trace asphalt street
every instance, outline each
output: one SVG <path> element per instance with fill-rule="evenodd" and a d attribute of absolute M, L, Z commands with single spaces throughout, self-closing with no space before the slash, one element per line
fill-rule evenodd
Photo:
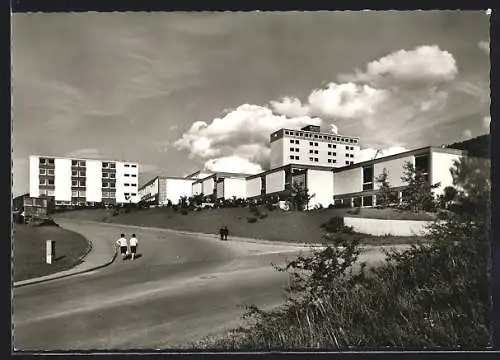
<path fill-rule="evenodd" d="M 283 303 L 283 290 L 288 280 L 287 275 L 273 270 L 271 263 L 283 264 L 286 258 L 292 258 L 308 249 L 292 245 L 275 245 L 230 241 L 225 242 L 202 235 L 182 234 L 159 230 L 147 229 L 134 230 L 126 226 L 71 223 L 67 227 L 89 238 L 98 237 L 109 239 L 110 243 L 114 242 L 122 232 L 128 235 L 134 231 L 139 239 L 138 253 L 142 256 L 134 261 L 118 259 L 106 268 L 70 277 L 14 289 L 13 307 L 14 337 L 13 341 L 15 350 L 90 350 L 164 349 L 178 347 L 210 335 L 217 335 L 241 324 L 242 304 L 254 304 L 264 308 L 269 308 Z M 363 255 L 361 260 L 373 262 L 383 260 L 384 256 L 381 251 L 373 250 Z"/>

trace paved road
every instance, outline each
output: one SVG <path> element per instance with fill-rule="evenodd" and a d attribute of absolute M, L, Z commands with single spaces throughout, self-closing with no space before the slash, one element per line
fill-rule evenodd
<path fill-rule="evenodd" d="M 284 259 L 293 257 L 307 249 L 291 246 L 238 242 L 224 242 L 205 236 L 179 234 L 160 230 L 135 230 L 139 238 L 139 253 L 143 256 L 133 261 L 123 261 L 119 259 L 106 268 L 72 277 L 14 289 L 14 346 L 17 350 L 130 349 L 163 349 L 179 346 L 208 335 L 215 335 L 240 324 L 241 304 L 254 304 L 266 308 L 283 303 L 283 287 L 287 282 L 287 275 L 273 270 L 270 263 L 283 263 Z M 132 230 L 126 227 L 91 224 L 68 223 L 63 225 L 88 237 L 106 237 L 112 241 L 122 232 L 129 234 Z M 374 251 L 362 257 L 374 261 L 383 259 L 381 252 Z"/>

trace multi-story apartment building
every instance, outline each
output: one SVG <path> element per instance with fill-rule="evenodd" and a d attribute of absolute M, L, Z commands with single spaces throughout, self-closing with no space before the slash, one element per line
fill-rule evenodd
<path fill-rule="evenodd" d="M 31 155 L 29 159 L 30 197 L 53 197 L 56 205 L 81 205 L 99 203 L 111 204 L 130 203 L 135 203 L 139 201 L 138 188 L 139 164 L 135 162 L 127 162 L 108 160 L 81 159 L 47 156 Z"/>
<path fill-rule="evenodd" d="M 309 125 L 299 130 L 285 129 L 281 129 L 275 132 L 270 135 L 271 152 L 270 167 L 272 169 L 289 164 L 322 166 L 329 167 L 341 167 L 355 163 L 357 159 L 357 155 L 360 149 L 359 142 L 359 137 L 352 137 L 331 133 L 321 132 L 319 126 Z"/>
<path fill-rule="evenodd" d="M 139 188 L 139 195 L 141 200 L 151 204 L 160 205 L 166 205 L 169 201 L 173 204 L 178 204 L 182 196 L 190 197 L 192 194 L 192 184 L 196 179 L 189 178 L 157 176 L 146 183 Z"/>

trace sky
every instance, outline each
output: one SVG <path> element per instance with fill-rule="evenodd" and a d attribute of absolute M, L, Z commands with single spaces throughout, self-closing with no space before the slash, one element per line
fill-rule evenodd
<path fill-rule="evenodd" d="M 281 127 L 297 128 L 310 124 L 321 125 L 323 130 L 360 137 L 361 148 L 360 161 L 373 157 L 377 148 L 382 156 L 424 146 L 448 144 L 488 133 L 490 118 L 489 68 L 489 15 L 484 11 L 397 11 L 324 12 L 173 13 L 48 13 L 14 14 L 12 20 L 12 62 L 13 196 L 29 191 L 28 158 L 30 154 L 133 161 L 140 162 L 140 184 L 157 175 L 184 176 L 199 169 L 254 173 L 269 168 L 269 134 Z"/>

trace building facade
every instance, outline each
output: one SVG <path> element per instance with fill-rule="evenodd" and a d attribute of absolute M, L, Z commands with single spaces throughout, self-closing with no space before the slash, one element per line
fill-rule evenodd
<path fill-rule="evenodd" d="M 355 164 L 339 169 L 334 169 L 334 198 L 335 204 L 346 204 L 352 206 L 373 206 L 377 205 L 376 194 L 380 186 L 375 180 L 385 169 L 388 175 L 387 180 L 393 190 L 397 192 L 399 199 L 402 199 L 407 184 L 403 182 L 401 178 L 404 172 L 404 164 L 409 162 L 432 184 L 440 184 L 433 192 L 440 195 L 446 186 L 453 186 L 453 179 L 450 170 L 455 162 L 468 154 L 464 151 L 446 148 L 426 147 Z"/>
<path fill-rule="evenodd" d="M 140 199 L 151 204 L 160 205 L 166 205 L 170 202 L 173 204 L 178 204 L 181 197 L 192 197 L 192 184 L 195 180 L 190 178 L 170 177 L 162 177 L 158 176 L 147 182 L 147 183 L 140 187 L 139 192 Z"/>
<path fill-rule="evenodd" d="M 127 162 L 107 160 L 81 159 L 31 155 L 29 159 L 30 197 L 52 197 L 55 201 L 55 205 L 86 205 L 98 203 L 111 204 L 135 203 L 139 202 L 138 189 L 139 164 L 134 162 Z"/>
<path fill-rule="evenodd" d="M 301 130 L 281 129 L 271 134 L 270 139 L 271 152 L 270 167 L 272 169 L 289 164 L 302 165 L 309 165 L 331 167 L 342 167 L 355 163 L 360 149 L 359 138 L 340 135 L 332 133 L 321 132 L 319 126 L 314 126 L 310 125 L 302 128 Z"/>

